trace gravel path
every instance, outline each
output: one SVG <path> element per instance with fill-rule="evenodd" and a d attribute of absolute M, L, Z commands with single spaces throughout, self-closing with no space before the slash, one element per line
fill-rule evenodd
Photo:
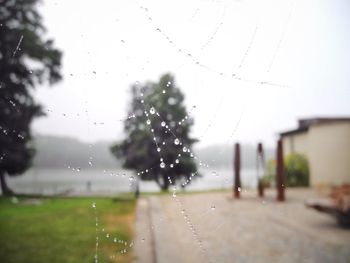
<path fill-rule="evenodd" d="M 311 190 L 296 189 L 287 191 L 287 203 L 278 203 L 274 201 L 275 192 L 269 191 L 264 199 L 258 199 L 253 192 L 242 193 L 242 200 L 232 200 L 230 193 L 215 193 L 161 196 L 155 196 L 139 200 L 136 224 L 135 248 L 136 262 L 264 262 L 313 262 L 318 263 L 329 262 L 350 263 L 350 230 L 340 229 L 332 217 L 306 208 L 304 204 L 305 199 L 316 196 Z"/>

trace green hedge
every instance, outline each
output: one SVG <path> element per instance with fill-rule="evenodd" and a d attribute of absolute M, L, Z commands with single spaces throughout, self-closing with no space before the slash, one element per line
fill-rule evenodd
<path fill-rule="evenodd" d="M 292 187 L 303 186 L 309 186 L 309 166 L 308 161 L 305 155 L 300 154 L 296 153 L 294 153 L 287 156 L 284 161 L 285 169 L 285 182 L 286 186 Z"/>

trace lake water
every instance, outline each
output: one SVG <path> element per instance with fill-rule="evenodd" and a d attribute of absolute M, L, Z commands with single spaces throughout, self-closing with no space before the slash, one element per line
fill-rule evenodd
<path fill-rule="evenodd" d="M 55 194 L 61 193 L 67 191 L 72 191 L 75 193 L 85 193 L 89 191 L 92 193 L 116 193 L 133 191 L 134 181 L 131 176 L 135 174 L 131 171 L 124 170 L 104 171 L 106 170 L 91 169 L 76 171 L 69 169 L 37 169 L 33 168 L 23 175 L 15 177 L 8 177 L 8 183 L 11 188 L 17 192 L 22 193 Z M 232 169 L 222 168 L 205 168 L 201 167 L 199 171 L 203 175 L 190 183 L 185 190 L 199 190 L 222 189 L 228 189 L 232 187 L 233 181 L 233 173 Z M 241 170 L 241 181 L 243 187 L 256 187 L 256 170 Z M 155 192 L 159 191 L 159 187 L 155 182 L 149 181 L 142 181 L 140 184 L 140 192 Z"/>

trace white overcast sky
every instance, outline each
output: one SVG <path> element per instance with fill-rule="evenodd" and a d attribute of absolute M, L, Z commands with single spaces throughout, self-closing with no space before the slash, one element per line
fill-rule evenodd
<path fill-rule="evenodd" d="M 321 116 L 350 116 L 350 1 L 346 0 L 198 0 L 163 1 L 67 0 L 51 1 L 45 0 L 40 8 L 48 31 L 47 36 L 54 38 L 56 46 L 63 51 L 63 81 L 51 88 L 41 87 L 36 90 L 36 97 L 49 111 L 48 116 L 35 120 L 33 127 L 36 133 L 75 137 L 88 142 L 103 140 L 117 140 L 123 137 L 121 119 L 126 117 L 129 100 L 129 86 L 137 81 L 156 81 L 162 73 L 169 72 L 174 73 L 178 85 L 186 95 L 186 105 L 188 110 L 196 104 L 193 114 L 195 121 L 192 135 L 201 138 L 200 146 L 237 141 L 255 143 L 260 140 L 272 146 L 278 132 L 295 127 L 298 118 Z M 248 82 L 231 78 L 232 74 L 254 81 Z M 282 86 L 260 85 L 261 81 L 277 83 Z M 193 63 L 193 58 L 201 64 Z M 165 36 L 170 37 L 171 44 Z"/>

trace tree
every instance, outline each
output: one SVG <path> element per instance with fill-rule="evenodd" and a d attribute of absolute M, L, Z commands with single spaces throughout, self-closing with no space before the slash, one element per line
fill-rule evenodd
<path fill-rule="evenodd" d="M 291 187 L 302 186 L 309 186 L 309 167 L 307 158 L 304 155 L 296 153 L 294 153 L 287 156 L 285 162 L 286 185 Z"/>
<path fill-rule="evenodd" d="M 40 105 L 36 103 L 33 97 L 32 92 L 36 86 L 48 80 L 49 84 L 54 84 L 60 80 L 61 52 L 54 48 L 52 40 L 44 40 L 42 36 L 45 32 L 41 17 L 37 10 L 38 0 L 0 0 L 0 178 L 2 193 L 6 195 L 12 193 L 6 183 L 5 174 L 12 176 L 21 174 L 30 167 L 32 158 L 34 156 L 35 150 L 31 142 L 30 124 L 34 118 L 43 115 L 43 112 Z"/>
<path fill-rule="evenodd" d="M 190 129 L 193 124 L 193 119 L 187 116 L 184 104 L 184 96 L 174 82 L 174 77 L 169 74 L 164 74 L 160 79 L 158 83 L 145 83 L 144 85 L 136 84 L 131 87 L 131 93 L 132 99 L 128 113 L 128 117 L 124 123 L 124 131 L 127 137 L 123 141 L 111 147 L 112 153 L 118 158 L 123 159 L 123 168 L 135 170 L 141 180 L 155 180 L 162 190 L 167 190 L 171 184 L 175 185 L 178 180 L 185 180 L 190 181 L 197 169 L 191 147 L 197 140 L 189 137 Z"/>

